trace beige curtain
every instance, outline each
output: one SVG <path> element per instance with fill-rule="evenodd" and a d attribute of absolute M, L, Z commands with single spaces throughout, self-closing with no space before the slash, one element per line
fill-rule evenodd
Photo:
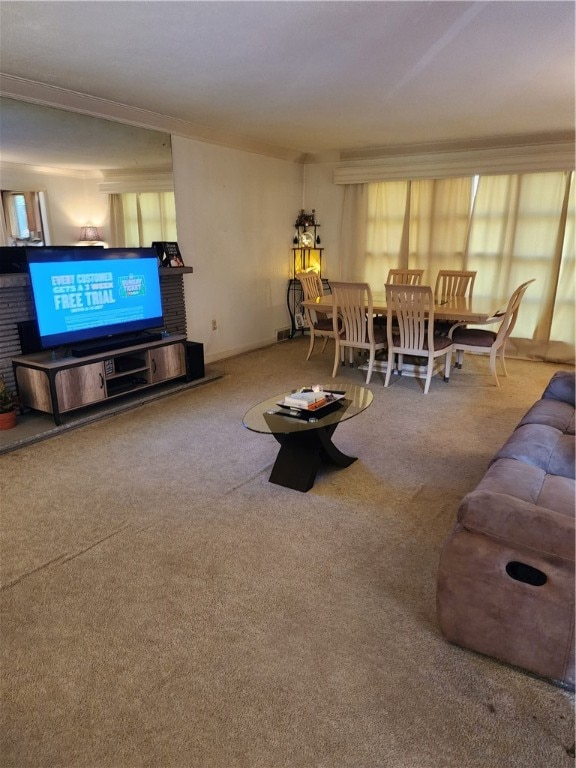
<path fill-rule="evenodd" d="M 572 174 L 555 172 L 480 177 L 472 214 L 467 259 L 468 268 L 476 270 L 475 295 L 508 297 L 519 284 L 533 278 L 537 281 L 526 292 L 509 347 L 508 353 L 526 358 L 574 362 L 574 298 L 572 285 L 569 290 L 560 280 L 564 257 L 567 271 L 573 257 L 566 242 L 569 198 Z M 564 322 L 555 322 L 552 335 L 553 319 L 558 309 Z"/>
<path fill-rule="evenodd" d="M 340 239 L 340 249 L 338 271 L 339 279 L 357 281 L 365 281 L 366 241 L 367 231 L 366 224 L 368 213 L 368 185 L 346 185 L 344 191 Z"/>
<path fill-rule="evenodd" d="M 576 184 L 573 174 L 569 180 L 569 192 L 567 196 L 566 213 L 566 222 L 561 249 L 560 265 L 556 290 L 550 334 L 551 340 L 549 354 L 553 358 L 567 359 L 559 354 L 556 348 L 557 340 L 564 346 L 568 347 L 572 355 L 572 362 L 574 362 L 574 351 L 576 340 L 575 298 L 576 286 L 576 272 L 575 268 L 576 254 Z"/>
<path fill-rule="evenodd" d="M 125 247 L 126 243 L 124 225 L 124 217 L 122 199 L 122 195 L 118 194 L 110 194 L 109 199 L 110 243 L 111 247 Z"/>
<path fill-rule="evenodd" d="M 390 267 L 424 268 L 424 281 L 433 286 L 438 269 L 469 269 L 477 271 L 474 293 L 501 300 L 504 304 L 515 288 L 523 282 L 535 278 L 524 297 L 518 321 L 507 351 L 509 355 L 574 364 L 575 326 L 574 298 L 575 266 L 575 195 L 572 171 L 427 180 L 397 181 L 350 185 L 345 189 L 342 231 L 342 274 L 348 279 L 368 281 L 375 290 L 380 290 Z"/>
<path fill-rule="evenodd" d="M 472 178 L 462 178 L 426 180 L 415 180 L 410 183 L 409 233 L 408 237 L 409 249 L 408 267 L 418 269 L 424 269 L 424 280 L 433 286 L 436 273 L 441 269 L 465 269 L 465 251 L 470 214 Z"/>
<path fill-rule="evenodd" d="M 371 284 L 375 291 L 378 287 L 383 291 L 389 268 L 408 267 L 408 249 L 406 220 L 409 186 L 408 181 L 399 181 L 383 184 L 367 184 L 367 215 L 365 260 L 363 279 Z"/>
<path fill-rule="evenodd" d="M 177 241 L 176 224 L 176 215 L 174 193 L 170 191 L 160 192 L 110 194 L 111 230 L 117 247 L 123 246 L 130 247 L 149 247 L 153 241 Z"/>

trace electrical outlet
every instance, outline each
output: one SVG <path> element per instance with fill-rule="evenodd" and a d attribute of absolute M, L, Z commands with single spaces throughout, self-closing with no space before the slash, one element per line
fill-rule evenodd
<path fill-rule="evenodd" d="M 217 321 L 218 320 L 214 319 L 212 321 L 212 330 L 215 331 L 216 331 L 218 326 L 217 325 Z"/>

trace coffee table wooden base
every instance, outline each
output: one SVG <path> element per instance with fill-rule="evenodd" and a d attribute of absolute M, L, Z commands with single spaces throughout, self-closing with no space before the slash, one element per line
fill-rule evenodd
<path fill-rule="evenodd" d="M 272 433 L 281 446 L 269 479 L 270 482 L 302 492 L 306 492 L 312 488 L 318 470 L 323 462 L 332 464 L 339 467 L 347 467 L 357 459 L 341 452 L 333 443 L 331 439 L 337 424 L 308 431 L 285 434 Z"/>

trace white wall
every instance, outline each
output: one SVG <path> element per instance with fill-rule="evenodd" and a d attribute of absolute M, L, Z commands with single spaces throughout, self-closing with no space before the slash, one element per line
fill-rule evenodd
<path fill-rule="evenodd" d="M 195 272 L 184 279 L 189 339 L 203 343 L 206 362 L 210 362 L 270 343 L 276 339 L 276 330 L 290 326 L 286 301 L 287 283 L 290 276 L 293 223 L 302 205 L 303 168 L 299 164 L 174 136 L 172 140 L 174 186 L 176 205 L 178 240 L 186 266 L 192 266 Z M 217 331 L 212 330 L 212 320 L 217 322 Z"/>
<path fill-rule="evenodd" d="M 312 163 L 304 166 L 304 201 L 303 206 L 307 212 L 315 208 L 321 227 L 319 231 L 324 249 L 322 277 L 334 280 L 342 279 L 341 264 L 341 259 L 346 257 L 340 250 L 340 232 L 344 187 L 333 183 L 334 169 L 338 163 Z"/>
<path fill-rule="evenodd" d="M 71 245 L 77 242 L 81 227 L 90 221 L 99 228 L 100 233 L 105 241 L 108 235 L 108 212 L 107 195 L 100 193 L 97 187 L 98 179 L 87 177 L 72 171 L 69 176 L 60 171 L 53 174 L 37 171 L 31 168 L 3 163 L 0 167 L 1 186 L 3 190 L 22 191 L 42 191 L 46 193 L 49 235 L 51 245 Z"/>

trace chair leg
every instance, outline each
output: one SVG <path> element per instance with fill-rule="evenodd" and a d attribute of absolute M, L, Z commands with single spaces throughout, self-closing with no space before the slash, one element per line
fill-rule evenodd
<path fill-rule="evenodd" d="M 428 360 L 426 377 L 424 390 L 424 394 L 428 393 L 431 381 L 434 365 L 434 359 L 432 355 L 429 355 Z"/>
<path fill-rule="evenodd" d="M 333 370 L 332 377 L 335 378 L 337 374 L 338 368 L 340 364 L 341 352 L 341 347 L 338 338 L 336 338 L 335 343 L 335 352 L 334 365 Z"/>
<path fill-rule="evenodd" d="M 321 352 L 322 353 L 325 351 L 329 338 L 330 337 L 326 336 L 324 337 L 324 341 Z"/>
<path fill-rule="evenodd" d="M 501 386 L 500 385 L 498 378 L 496 366 L 496 362 L 497 350 L 492 346 L 490 353 L 490 369 L 495 379 L 497 388 Z"/>
<path fill-rule="evenodd" d="M 366 379 L 366 383 L 367 385 L 370 381 L 373 369 L 374 362 L 375 358 L 375 351 L 376 350 L 372 349 L 370 351 L 369 358 L 367 374 Z"/>
<path fill-rule="evenodd" d="M 504 344 L 500 347 L 500 351 L 499 349 L 501 363 L 504 376 L 508 377 L 508 375 L 505 363 L 505 344 Z"/>
<path fill-rule="evenodd" d="M 447 382 L 449 381 L 450 373 L 452 358 L 452 353 L 450 350 L 445 356 L 445 362 L 444 381 Z"/>
<path fill-rule="evenodd" d="M 308 353 L 306 359 L 307 360 L 309 360 L 311 356 L 314 347 L 315 341 L 315 334 L 313 330 L 311 330 L 310 335 L 310 343 Z"/>
<path fill-rule="evenodd" d="M 394 364 L 394 353 L 389 350 L 388 355 L 387 367 L 385 379 L 384 386 L 388 388 L 391 376 L 391 375 Z"/>

